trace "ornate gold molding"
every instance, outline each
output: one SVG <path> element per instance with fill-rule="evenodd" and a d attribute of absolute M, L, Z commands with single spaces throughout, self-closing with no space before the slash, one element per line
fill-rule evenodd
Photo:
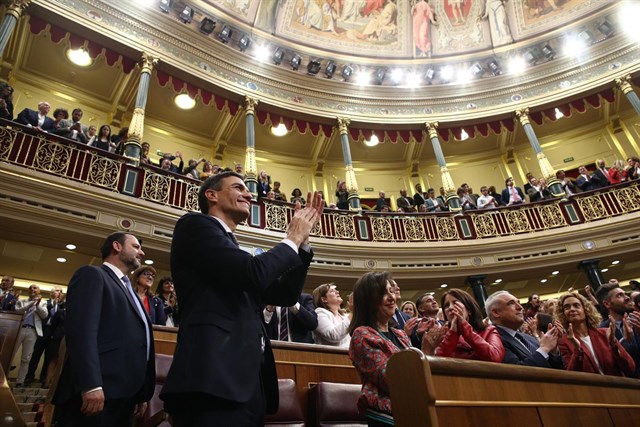
<path fill-rule="evenodd" d="M 348 127 L 350 123 L 350 118 L 338 117 L 337 119 L 339 131 L 340 135 L 344 135 L 348 134 Z"/>
<path fill-rule="evenodd" d="M 429 134 L 430 139 L 438 138 L 437 129 L 439 125 L 439 121 L 435 121 L 433 122 L 427 122 L 425 123 L 425 127 L 427 130 Z"/>
<path fill-rule="evenodd" d="M 141 58 L 141 74 L 146 73 L 151 74 L 151 72 L 159 60 L 158 58 L 146 52 L 143 52 Z"/>
<path fill-rule="evenodd" d="M 255 178 L 257 175 L 257 165 L 256 161 L 255 148 L 251 147 L 247 147 L 245 154 L 245 163 L 244 167 L 246 176 Z"/>
<path fill-rule="evenodd" d="M 346 178 L 345 180 L 348 192 L 351 194 L 359 192 L 358 191 L 358 186 L 354 170 L 353 171 L 353 166 L 349 164 L 345 166 L 346 174 Z"/>
<path fill-rule="evenodd" d="M 16 20 L 20 18 L 25 9 L 28 7 L 32 0 L 12 0 L 7 7 L 6 14 L 14 16 Z"/>
<path fill-rule="evenodd" d="M 615 85 L 621 90 L 624 95 L 627 95 L 628 93 L 633 91 L 633 89 L 630 82 L 631 78 L 630 74 L 625 76 L 614 80 Z"/>
<path fill-rule="evenodd" d="M 524 125 L 530 124 L 529 117 L 529 107 L 524 107 L 526 108 L 519 109 L 515 111 L 515 115 L 519 120 L 523 127 Z"/>
<path fill-rule="evenodd" d="M 246 95 L 244 101 L 245 115 L 255 115 L 255 109 L 257 106 L 259 102 L 259 100 L 255 98 Z"/>

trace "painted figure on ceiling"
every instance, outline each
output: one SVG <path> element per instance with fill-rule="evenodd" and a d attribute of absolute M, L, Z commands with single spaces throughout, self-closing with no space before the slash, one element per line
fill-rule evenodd
<path fill-rule="evenodd" d="M 446 0 L 446 7 L 445 9 L 453 26 L 454 25 L 461 25 L 466 22 L 466 18 L 468 14 L 469 7 L 472 0 Z"/>
<path fill-rule="evenodd" d="M 505 0 L 486 0 L 485 7 L 485 12 L 482 18 L 487 19 L 488 17 L 493 45 L 495 47 L 510 43 L 513 41 L 511 34 L 505 9 Z"/>
<path fill-rule="evenodd" d="M 373 13 L 371 19 L 367 24 L 361 34 L 358 34 L 358 38 L 363 39 L 383 41 L 398 37 L 397 36 L 397 8 L 395 0 L 385 0 L 385 4 L 381 11 Z"/>
<path fill-rule="evenodd" d="M 428 0 L 414 0 L 411 12 L 413 19 L 413 30 L 414 42 L 416 49 L 416 54 L 420 57 L 431 57 L 431 39 L 430 30 L 431 24 L 438 25 L 434 18 L 434 14 Z"/>

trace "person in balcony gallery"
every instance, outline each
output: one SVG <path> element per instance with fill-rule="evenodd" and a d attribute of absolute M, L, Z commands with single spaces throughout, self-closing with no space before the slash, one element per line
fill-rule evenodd
<path fill-rule="evenodd" d="M 53 132 L 53 133 L 78 142 L 86 144 L 87 140 L 86 135 L 87 131 L 87 127 L 81 124 L 80 121 L 83 116 L 83 112 L 80 108 L 76 108 L 72 111 L 71 120 L 67 119 L 60 122 L 57 128 Z"/>
<path fill-rule="evenodd" d="M 99 129 L 95 139 L 87 144 L 91 146 L 101 149 L 105 151 L 114 152 L 117 145 L 111 141 L 111 128 L 108 124 L 103 124 Z"/>
<path fill-rule="evenodd" d="M 51 108 L 49 103 L 45 101 L 42 101 L 37 104 L 38 110 L 36 111 L 26 108 L 19 113 L 16 119 L 17 122 L 31 128 L 35 128 L 37 130 L 47 132 L 54 130 L 54 120 L 50 117 L 47 116 Z"/>
<path fill-rule="evenodd" d="M 345 181 L 339 180 L 337 184 L 335 195 L 336 195 L 336 205 L 338 209 L 347 210 L 349 209 L 348 198 L 348 192 L 347 187 Z"/>
<path fill-rule="evenodd" d="M 0 84 L 0 118 L 7 120 L 13 120 L 13 111 L 14 107 L 13 105 L 12 96 L 14 88 L 5 82 Z"/>
<path fill-rule="evenodd" d="M 502 192 L 501 196 L 502 202 L 508 206 L 519 204 L 526 203 L 522 189 L 519 187 L 514 186 L 514 182 L 512 177 L 508 177 L 505 181 L 506 188 Z"/>
<path fill-rule="evenodd" d="M 584 297 L 576 292 L 569 292 L 560 296 L 555 316 L 566 330 L 566 334 L 560 339 L 559 347 L 566 370 L 630 377 L 635 373 L 635 363 L 616 337 L 616 322 L 612 321 L 609 328 L 597 328 L 601 321 L 601 316 L 592 304 Z"/>

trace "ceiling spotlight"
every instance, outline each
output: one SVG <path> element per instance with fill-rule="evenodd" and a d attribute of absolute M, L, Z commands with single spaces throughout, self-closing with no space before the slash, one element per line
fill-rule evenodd
<path fill-rule="evenodd" d="M 222 42 L 224 43 L 228 43 L 231 38 L 232 33 L 232 29 L 227 25 L 224 25 L 221 31 L 218 35 L 218 39 Z"/>
<path fill-rule="evenodd" d="M 481 65 L 478 63 L 474 63 L 469 69 L 470 74 L 474 77 L 476 78 L 480 78 L 483 74 L 483 70 Z"/>
<path fill-rule="evenodd" d="M 589 45 L 593 43 L 594 39 L 590 31 L 588 30 L 584 30 L 578 34 L 578 38 L 582 40 L 585 44 Z"/>
<path fill-rule="evenodd" d="M 270 132 L 275 136 L 276 136 L 280 137 L 285 135 L 289 132 L 288 131 L 285 124 L 281 123 L 276 126 L 271 126 Z"/>
<path fill-rule="evenodd" d="M 210 35 L 214 30 L 216 26 L 216 22 L 213 19 L 206 17 L 201 21 L 199 31 L 204 34 L 206 35 Z"/>
<path fill-rule="evenodd" d="M 512 74 L 519 74 L 523 73 L 526 68 L 526 61 L 524 57 L 522 56 L 515 56 L 510 59 L 507 66 L 508 68 L 508 72 Z"/>
<path fill-rule="evenodd" d="M 405 81 L 406 86 L 411 87 L 409 88 L 414 88 L 419 86 L 421 81 L 419 74 L 414 72 L 411 72 L 407 74 Z"/>
<path fill-rule="evenodd" d="M 186 110 L 193 109 L 196 103 L 195 99 L 191 97 L 186 93 L 183 93 L 176 95 L 174 99 L 174 103 L 181 109 Z"/>
<path fill-rule="evenodd" d="M 615 260 L 611 262 L 612 265 L 616 265 L 620 263 L 620 262 L 619 260 Z"/>
<path fill-rule="evenodd" d="M 548 44 L 546 44 L 541 48 L 542 52 L 547 59 L 547 60 L 551 60 L 554 59 L 556 54 L 554 49 Z"/>
<path fill-rule="evenodd" d="M 179 19 L 183 21 L 182 22 L 186 24 L 190 24 L 192 21 L 194 15 L 194 11 L 192 7 L 187 6 L 186 5 L 180 14 L 179 15 Z"/>
<path fill-rule="evenodd" d="M 154 263 L 154 261 L 150 259 L 148 259 L 143 262 L 147 265 L 153 265 Z"/>
<path fill-rule="evenodd" d="M 330 60 L 327 65 L 325 69 L 325 73 L 326 77 L 330 79 L 332 78 L 334 74 L 336 69 L 336 65 L 334 61 Z"/>
<path fill-rule="evenodd" d="M 559 108 L 555 108 L 555 117 L 556 119 L 560 119 L 564 117 L 565 116 Z"/>
<path fill-rule="evenodd" d="M 432 84 L 432 82 L 435 76 L 435 69 L 431 68 L 428 68 L 425 73 L 424 76 L 425 81 L 429 84 Z"/>
<path fill-rule="evenodd" d="M 502 70 L 496 60 L 491 60 L 487 65 L 493 76 L 498 76 L 502 74 Z"/>
<path fill-rule="evenodd" d="M 536 56 L 532 50 L 526 50 L 524 54 L 524 60 L 530 64 L 530 65 L 534 65 L 537 61 L 537 57 Z"/>
<path fill-rule="evenodd" d="M 554 275 L 558 275 L 559 273 L 559 271 L 555 270 L 557 271 L 554 271 L 550 274 Z"/>
<path fill-rule="evenodd" d="M 345 81 L 349 81 L 353 73 L 353 67 L 349 65 L 345 65 L 343 68 L 342 72 L 342 76 L 344 80 Z"/>
<path fill-rule="evenodd" d="M 60 257 L 56 259 L 57 262 L 64 263 L 68 260 L 64 259 L 66 258 Z"/>
<path fill-rule="evenodd" d="M 386 75 L 386 69 L 384 68 L 378 68 L 375 73 L 374 76 L 376 84 L 381 85 Z"/>
<path fill-rule="evenodd" d="M 309 60 L 311 61 L 307 64 L 307 69 L 308 75 L 317 75 L 321 68 L 321 64 L 320 59 L 314 58 Z"/>
<path fill-rule="evenodd" d="M 461 129 L 460 137 L 460 141 L 463 141 L 468 139 L 469 137 L 468 133 L 463 129 Z"/>
<path fill-rule="evenodd" d="M 547 279 L 544 279 L 540 280 L 540 283 L 546 283 L 547 281 Z"/>
<path fill-rule="evenodd" d="M 66 51 L 67 57 L 72 63 L 78 66 L 82 67 L 86 67 L 92 64 L 93 60 L 91 56 L 87 50 L 83 47 L 77 49 L 69 49 Z"/>
<path fill-rule="evenodd" d="M 395 84 L 397 84 L 401 82 L 404 76 L 404 72 L 401 68 L 396 68 L 391 71 L 391 81 Z"/>
<path fill-rule="evenodd" d="M 500 279 L 495 279 L 494 283 L 500 283 L 504 280 L 502 279 L 498 278 Z"/>
<path fill-rule="evenodd" d="M 272 58 L 275 64 L 276 65 L 280 65 L 284 57 L 284 51 L 282 48 L 278 47 L 274 52 Z"/>
<path fill-rule="evenodd" d="M 174 0 L 160 0 L 160 2 L 159 6 L 161 11 L 165 13 L 169 13 L 171 9 L 172 3 L 173 5 Z"/>
<path fill-rule="evenodd" d="M 302 59 L 300 55 L 298 54 L 294 54 L 290 61 L 290 64 L 293 70 L 296 71 L 299 69 Z"/>
<path fill-rule="evenodd" d="M 613 33 L 613 28 L 611 24 L 607 21 L 605 20 L 604 22 L 600 24 L 597 28 L 599 32 L 603 34 L 606 38 L 610 37 Z"/>
<path fill-rule="evenodd" d="M 251 42 L 251 40 L 249 36 L 245 34 L 243 34 L 243 35 L 238 42 L 238 48 L 239 48 L 241 52 L 243 52 L 250 46 Z"/>
<path fill-rule="evenodd" d="M 605 268 L 601 269 L 601 273 L 602 271 L 604 273 L 609 271 L 609 269 L 608 268 Z"/>
<path fill-rule="evenodd" d="M 453 78 L 454 72 L 454 71 L 452 67 L 447 65 L 440 69 L 440 76 L 444 82 L 448 82 Z"/>
<path fill-rule="evenodd" d="M 379 139 L 375 133 L 373 133 L 370 138 L 370 139 L 364 141 L 365 145 L 369 147 L 373 147 L 378 145 L 380 141 L 379 140 Z"/>
<path fill-rule="evenodd" d="M 67 244 L 66 247 L 66 249 L 70 250 L 74 250 L 76 249 L 76 245 L 72 244 Z"/>
<path fill-rule="evenodd" d="M 449 285 L 447 284 L 443 284 L 439 287 L 444 288 L 445 288 Z"/>

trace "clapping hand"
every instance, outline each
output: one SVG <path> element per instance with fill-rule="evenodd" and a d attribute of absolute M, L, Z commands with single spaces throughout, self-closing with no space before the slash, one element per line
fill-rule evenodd
<path fill-rule="evenodd" d="M 611 346 L 615 346 L 617 340 L 615 335 L 616 329 L 616 323 L 614 318 L 610 315 L 609 316 L 609 323 L 610 321 L 609 327 L 607 331 L 607 335 L 609 343 Z"/>
<path fill-rule="evenodd" d="M 578 351 L 580 348 L 580 342 L 574 333 L 572 324 L 570 322 L 567 331 L 567 337 L 574 347 L 575 351 Z"/>

